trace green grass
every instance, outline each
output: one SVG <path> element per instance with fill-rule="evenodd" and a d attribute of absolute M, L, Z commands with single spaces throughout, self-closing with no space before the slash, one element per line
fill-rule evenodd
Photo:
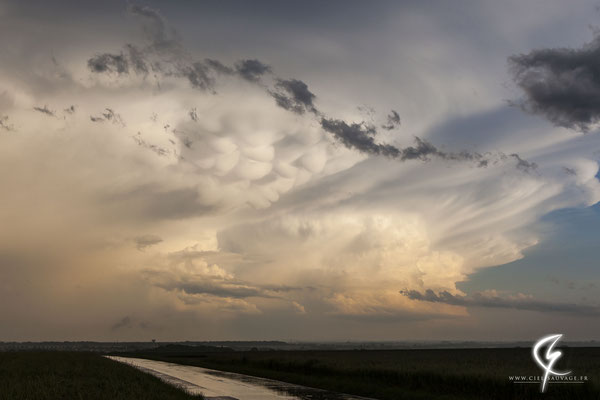
<path fill-rule="evenodd" d="M 465 349 L 354 351 L 264 351 L 234 352 L 154 351 L 129 355 L 133 356 L 241 373 L 352 394 L 372 397 L 384 400 L 423 399 L 600 399 L 600 348 L 573 348 L 563 349 L 563 357 L 555 368 L 561 370 L 571 370 L 577 375 L 587 375 L 590 381 L 585 384 L 551 384 L 545 394 L 539 393 L 539 384 L 513 384 L 508 379 L 508 375 L 541 375 L 541 371 L 533 362 L 530 349 L 515 348 L 511 349 Z"/>
<path fill-rule="evenodd" d="M 203 397 L 189 395 L 155 377 L 128 366 L 93 353 L 57 352 L 0 352 L 0 399 L 5 400 L 75 400 L 80 399 L 143 400 L 179 400 L 200 399 Z"/>

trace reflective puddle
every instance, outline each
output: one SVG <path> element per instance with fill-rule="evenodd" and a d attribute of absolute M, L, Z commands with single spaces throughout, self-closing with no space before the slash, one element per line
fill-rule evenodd
<path fill-rule="evenodd" d="M 143 359 L 108 356 L 108 358 L 131 365 L 139 369 L 156 376 L 169 383 L 182 388 L 190 393 L 197 394 L 201 393 L 209 399 L 216 400 L 288 400 L 292 399 L 303 400 L 370 400 L 364 397 L 354 396 L 337 393 L 266 379 L 239 374 L 208 369 L 204 368 Z"/>

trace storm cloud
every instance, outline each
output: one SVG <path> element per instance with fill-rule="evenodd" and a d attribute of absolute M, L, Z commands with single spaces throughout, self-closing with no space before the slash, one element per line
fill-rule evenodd
<path fill-rule="evenodd" d="M 136 246 L 137 249 L 141 251 L 148 247 L 150 247 L 157 244 L 162 242 L 163 240 L 160 236 L 151 234 L 147 234 L 149 235 L 145 235 L 139 236 L 134 238 L 134 242 Z"/>
<path fill-rule="evenodd" d="M 505 104 L 506 56 L 547 43 L 583 43 L 589 34 L 574 17 L 567 37 L 545 13 L 522 13 L 509 20 L 496 13 L 534 7 L 489 3 L 454 6 L 474 24 L 463 25 L 434 2 L 398 2 L 328 6 L 327 18 L 286 18 L 292 15 L 312 15 L 324 5 L 301 1 L 291 7 L 239 7 L 235 17 L 227 4 L 162 2 L 160 11 L 145 7 L 110 3 L 89 7 L 39 2 L 35 9 L 14 0 L 15 6 L 1 7 L 0 45 L 6 61 L 0 67 L 0 179 L 2 183 L 0 245 L 0 318 L 0 340 L 136 340 L 153 337 L 159 340 L 220 339 L 290 338 L 320 340 L 486 339 L 492 333 L 505 341 L 564 326 L 567 336 L 594 337 L 600 332 L 597 312 L 579 313 L 580 305 L 597 306 L 592 289 L 571 290 L 572 283 L 540 285 L 538 280 L 562 262 L 532 264 L 530 253 L 547 252 L 546 233 L 555 230 L 554 211 L 594 205 L 600 198 L 600 183 L 597 178 L 600 135 L 575 135 Z M 596 283 L 597 274 L 589 268 L 588 258 L 564 265 L 560 273 L 579 285 Z M 421 301 L 397 293 L 400 288 L 435 290 L 436 301 Z M 564 245 L 584 246 L 594 229 L 585 225 L 581 240 L 558 232 Z M 549 309 L 548 303 L 565 311 L 558 313 L 514 312 L 519 309 Z M 511 264 L 525 257 L 522 275 L 514 282 Z M 501 304 L 472 310 L 455 304 L 494 303 Z M 555 11 L 580 9 L 554 4 Z M 469 295 L 455 293 L 458 282 L 465 289 Z M 481 270 L 495 265 L 492 276 Z M 507 315 L 516 322 L 506 327 Z"/>
<path fill-rule="evenodd" d="M 322 118 L 320 123 L 323 129 L 331 134 L 338 140 L 348 148 L 352 148 L 364 153 L 377 155 L 381 155 L 392 158 L 396 158 L 400 156 L 402 151 L 394 146 L 386 144 L 380 144 L 376 143 L 374 137 L 377 132 L 374 127 L 364 123 L 353 123 L 349 124 L 342 120 L 334 119 Z"/>
<path fill-rule="evenodd" d="M 522 295 L 512 296 L 501 296 L 495 292 L 491 293 L 477 292 L 472 295 L 461 296 L 452 294 L 447 291 L 442 291 L 436 294 L 433 290 L 429 289 L 422 293 L 416 290 L 403 290 L 399 292 L 406 297 L 412 300 L 435 303 L 440 303 L 457 306 L 474 307 L 515 309 L 519 310 L 545 312 L 554 312 L 585 315 L 600 315 L 600 307 L 592 305 L 568 303 L 550 302 L 539 301 L 529 296 Z"/>
<path fill-rule="evenodd" d="M 175 30 L 168 27 L 168 25 L 164 17 L 156 10 L 146 6 L 142 6 L 135 4 L 129 4 L 127 10 L 132 15 L 136 16 L 142 20 L 143 24 L 143 30 L 151 45 L 150 45 L 152 49 L 159 52 L 167 50 L 171 51 L 179 46 L 179 42 Z"/>
<path fill-rule="evenodd" d="M 173 76 L 185 78 L 193 88 L 205 91 L 214 91 L 215 80 L 212 73 L 230 75 L 235 74 L 250 82 L 257 83 L 263 75 L 273 72 L 271 67 L 256 59 L 246 59 L 238 61 L 233 69 L 216 60 L 207 58 L 203 61 L 194 61 L 190 53 L 183 45 L 175 29 L 171 28 L 163 16 L 156 10 L 149 7 L 130 4 L 127 9 L 130 14 L 139 19 L 147 42 L 142 48 L 132 44 L 126 44 L 120 54 L 106 53 L 100 53 L 88 59 L 88 68 L 94 73 L 106 73 L 129 74 L 131 69 L 137 74 L 145 76 L 151 71 L 165 77 Z"/>
<path fill-rule="evenodd" d="M 98 73 L 115 72 L 119 74 L 129 73 L 129 63 L 123 54 L 115 54 L 105 53 L 94 56 L 88 60 L 88 66 L 92 72 Z"/>
<path fill-rule="evenodd" d="M 243 78 L 249 81 L 254 82 L 258 82 L 262 76 L 273 71 L 270 66 L 256 59 L 245 59 L 247 60 L 242 60 L 236 63 L 235 67 L 238 74 Z"/>
<path fill-rule="evenodd" d="M 388 113 L 387 119 L 387 123 L 381 126 L 383 129 L 388 130 L 392 130 L 400 126 L 401 122 L 401 120 L 400 116 L 397 111 L 393 110 L 392 109 L 389 115 Z"/>
<path fill-rule="evenodd" d="M 584 132 L 589 131 L 600 119 L 600 36 L 596 36 L 593 41 L 578 49 L 566 48 L 551 48 L 534 50 L 526 54 L 513 55 L 509 59 L 510 70 L 517 85 L 523 90 L 525 97 L 520 103 L 523 109 L 534 114 L 540 114 L 557 126 L 574 129 Z"/>
<path fill-rule="evenodd" d="M 523 159 L 517 154 L 514 153 L 510 155 L 510 156 L 517 160 L 516 168 L 524 172 L 528 173 L 532 171 L 537 169 L 538 165 L 534 162 L 531 162 Z"/>
<path fill-rule="evenodd" d="M 379 155 L 402 161 L 413 160 L 417 160 L 426 161 L 432 158 L 437 158 L 452 161 L 472 161 L 477 162 L 479 167 L 486 167 L 490 161 L 483 155 L 475 152 L 464 151 L 456 153 L 441 150 L 429 142 L 416 136 L 415 139 L 415 145 L 402 148 L 387 144 L 381 144 L 374 141 L 378 131 L 374 126 L 364 123 L 353 123 L 349 124 L 341 120 L 322 118 L 321 125 L 325 131 L 329 132 L 339 141 L 349 148 L 355 149 L 366 154 Z M 526 161 L 520 160 L 525 163 Z"/>
<path fill-rule="evenodd" d="M 12 131 L 14 130 L 14 126 L 9 122 L 9 117 L 7 116 L 0 116 L 0 129 L 2 129 L 6 131 Z"/>
<path fill-rule="evenodd" d="M 258 84 L 262 88 L 260 81 L 263 75 L 273 73 L 272 67 L 257 59 L 238 60 L 232 68 L 215 59 L 207 58 L 202 61 L 190 61 L 191 56 L 184 47 L 175 30 L 168 27 L 166 20 L 157 11 L 147 7 L 129 6 L 127 11 L 142 19 L 142 26 L 149 44 L 141 50 L 129 43 L 124 49 L 129 56 L 108 54 L 97 55 L 88 61 L 89 68 L 95 73 L 110 72 L 125 73 L 129 71 L 129 64 L 135 65 L 135 73 L 147 74 L 148 64 L 153 72 L 166 76 L 173 76 L 185 78 L 193 88 L 215 93 L 216 80 L 214 75 L 236 75 L 247 81 Z M 419 137 L 415 137 L 415 145 L 402 148 L 386 143 L 378 143 L 375 139 L 378 132 L 376 125 L 364 122 L 349 122 L 329 116 L 315 106 L 316 95 L 310 91 L 306 83 L 297 79 L 282 79 L 275 76 L 275 83 L 272 88 L 264 88 L 274 99 L 278 106 L 293 113 L 301 115 L 307 112 L 314 114 L 323 130 L 333 135 L 336 140 L 348 148 L 356 150 L 364 154 L 388 157 L 402 161 L 413 160 L 428 161 L 431 157 L 449 161 L 476 162 L 478 167 L 487 167 L 490 163 L 490 158 L 473 151 L 448 152 L 440 149 L 428 141 Z M 401 119 L 398 111 L 392 110 L 387 116 L 386 123 L 381 125 L 381 129 L 391 131 L 400 125 Z M 535 168 L 535 164 L 526 161 L 516 154 L 512 154 L 518 161 L 517 168 L 526 172 Z M 144 141 L 137 142 L 155 151 L 161 147 L 149 144 Z M 149 60 L 156 55 L 160 56 L 156 63 Z M 184 144 L 189 148 L 191 144 L 186 136 Z M 494 157 L 503 158 L 502 153 L 498 153 Z M 164 155 L 166 151 L 159 151 L 158 155 Z"/>
<path fill-rule="evenodd" d="M 54 117 L 56 116 L 55 112 L 51 110 L 45 105 L 46 106 L 41 107 L 37 106 L 33 107 L 34 110 L 43 114 Z"/>
<path fill-rule="evenodd" d="M 275 99 L 277 104 L 286 110 L 294 112 L 298 114 L 302 114 L 306 111 L 316 113 L 318 112 L 313 103 L 316 97 L 308 88 L 307 84 L 302 81 L 295 79 L 284 80 L 279 79 L 275 86 L 276 90 L 270 92 Z"/>

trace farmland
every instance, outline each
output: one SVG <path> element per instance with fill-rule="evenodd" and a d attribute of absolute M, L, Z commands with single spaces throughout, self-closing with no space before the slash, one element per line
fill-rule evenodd
<path fill-rule="evenodd" d="M 144 399 L 151 400 L 183 400 L 199 399 L 203 397 L 189 395 L 178 389 L 163 382 L 157 378 L 124 364 L 113 361 L 94 353 L 79 352 L 0 352 L 0 400 L 31 400 L 86 399 L 94 400 L 99 399 L 130 400 Z"/>
<path fill-rule="evenodd" d="M 129 356 L 152 359 L 246 374 L 335 391 L 387 400 L 408 399 L 533 399 L 541 398 L 548 399 L 600 399 L 600 348 L 571 348 L 563 349 L 564 356 L 555 367 L 560 370 L 572 370 L 574 374 L 588 376 L 586 384 L 551 384 L 545 394 L 539 394 L 539 384 L 516 384 L 508 380 L 514 375 L 539 376 L 542 371 L 532 362 L 530 348 L 474 349 L 363 350 L 333 351 L 214 351 L 195 351 L 193 347 L 180 346 L 175 348 L 133 353 Z"/>

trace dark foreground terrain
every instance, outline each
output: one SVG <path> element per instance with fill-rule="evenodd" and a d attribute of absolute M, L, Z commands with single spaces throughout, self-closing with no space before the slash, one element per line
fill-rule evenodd
<path fill-rule="evenodd" d="M 184 346 L 167 346 L 149 351 L 120 354 L 126 356 L 145 358 L 246 374 L 335 391 L 385 400 L 420 399 L 600 399 L 600 348 L 563 348 L 563 356 L 555 366 L 557 370 L 572 370 L 574 375 L 587 375 L 589 382 L 582 384 L 550 384 L 545 394 L 539 393 L 539 384 L 516 384 L 508 380 L 511 375 L 539 376 L 543 373 L 533 362 L 530 348 L 474 349 L 452 349 L 321 351 L 226 351 L 222 349 L 211 351 Z"/>
<path fill-rule="evenodd" d="M 172 400 L 201 399 L 202 397 L 189 395 L 176 388 L 164 383 L 155 377 L 128 366 L 92 353 L 56 352 L 0 352 L 0 400 L 52 400 L 99 399 L 132 400 L 144 399 L 153 400 Z"/>

